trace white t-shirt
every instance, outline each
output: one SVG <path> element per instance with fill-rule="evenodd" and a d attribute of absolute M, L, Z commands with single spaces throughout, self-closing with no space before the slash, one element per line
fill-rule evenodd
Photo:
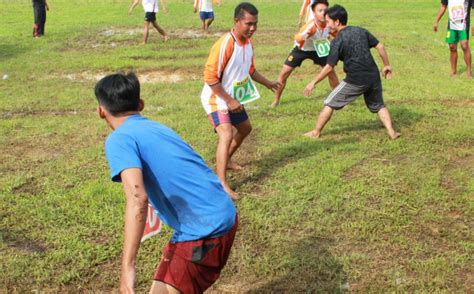
<path fill-rule="evenodd" d="M 198 6 L 197 6 L 200 12 L 213 12 L 213 0 L 195 0 L 195 4 L 198 4 Z"/>
<path fill-rule="evenodd" d="M 466 30 L 467 26 L 469 14 L 469 9 L 470 9 L 468 0 L 449 0 L 447 7 L 449 15 L 449 29 L 454 30 Z"/>
<path fill-rule="evenodd" d="M 158 0 L 142 0 L 142 4 L 145 11 L 146 12 L 153 12 L 157 13 L 159 10 L 158 4 Z"/>

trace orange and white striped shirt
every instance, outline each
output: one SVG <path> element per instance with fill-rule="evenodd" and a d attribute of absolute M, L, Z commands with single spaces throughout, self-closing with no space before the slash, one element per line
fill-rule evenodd
<path fill-rule="evenodd" d="M 224 110 L 228 109 L 226 102 L 221 98 L 215 94 L 210 86 L 220 83 L 225 91 L 232 96 L 234 82 L 242 81 L 252 75 L 255 71 L 253 51 L 253 46 L 248 38 L 245 42 L 240 41 L 232 32 L 228 32 L 219 39 L 212 47 L 207 61 L 205 66 L 204 75 L 205 84 L 201 94 L 201 101 L 205 111 L 209 114 L 218 110 Z"/>
<path fill-rule="evenodd" d="M 199 10 L 197 11 L 204 12 L 213 12 L 213 0 L 195 0 L 194 5 L 195 8 Z"/>
<path fill-rule="evenodd" d="M 324 39 L 328 40 L 330 35 L 329 29 L 327 26 L 323 27 L 318 26 L 318 24 L 313 20 L 306 23 L 294 37 L 295 41 L 295 45 L 302 51 L 315 51 L 314 42 L 318 40 Z"/>
<path fill-rule="evenodd" d="M 300 16 L 301 18 L 304 14 L 304 22 L 306 23 L 309 21 L 314 19 L 314 14 L 312 10 L 311 9 L 311 0 L 303 0 L 303 1 L 300 12 Z"/>

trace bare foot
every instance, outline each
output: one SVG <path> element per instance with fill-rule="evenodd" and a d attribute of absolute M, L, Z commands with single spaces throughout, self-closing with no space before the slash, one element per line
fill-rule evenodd
<path fill-rule="evenodd" d="M 392 132 L 390 132 L 388 133 L 390 138 L 393 140 L 394 140 L 400 137 L 401 135 L 401 133 L 394 131 Z"/>
<path fill-rule="evenodd" d="M 229 195 L 231 199 L 236 200 L 238 200 L 239 199 L 238 194 L 234 191 L 227 185 L 223 185 L 225 192 Z"/>
<path fill-rule="evenodd" d="M 163 36 L 163 41 L 166 42 L 168 41 L 170 37 L 168 35 L 164 35 L 166 36 Z"/>
<path fill-rule="evenodd" d="M 469 79 L 473 78 L 472 73 L 470 72 L 467 73 L 467 78 Z"/>
<path fill-rule="evenodd" d="M 321 136 L 320 132 L 318 132 L 314 130 L 311 131 L 304 134 L 303 135 L 307 137 L 315 139 L 320 138 L 320 134 Z"/>
<path fill-rule="evenodd" d="M 452 77 L 456 76 L 457 72 L 451 72 L 450 75 Z"/>
<path fill-rule="evenodd" d="M 229 161 L 227 165 L 227 169 L 230 170 L 236 171 L 241 170 L 244 168 L 240 165 L 232 161 Z"/>
<path fill-rule="evenodd" d="M 273 108 L 277 107 L 280 103 L 280 101 L 275 99 L 272 103 L 271 106 Z"/>

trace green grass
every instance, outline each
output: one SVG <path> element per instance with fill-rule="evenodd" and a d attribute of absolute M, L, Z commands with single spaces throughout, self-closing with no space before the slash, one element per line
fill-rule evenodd
<path fill-rule="evenodd" d="M 442 32 L 435 34 L 430 30 L 439 4 L 431 1 L 341 1 L 348 10 L 350 24 L 366 27 L 385 44 L 394 70 L 394 79 L 384 81 L 384 96 L 396 127 L 404 134 L 398 141 L 389 141 L 377 118 L 366 109 L 361 98 L 335 115 L 318 142 L 300 136 L 311 128 L 329 90 L 327 82 L 320 83 L 311 98 L 304 98 L 301 91 L 317 70 L 307 61 L 290 79 L 280 107 L 270 110 L 272 94 L 261 86 L 262 98 L 247 107 L 255 130 L 235 157 L 245 165 L 245 170 L 231 175 L 231 183 L 244 197 L 237 202 L 241 224 L 229 262 L 214 290 L 235 292 L 306 291 L 337 292 L 472 292 L 474 283 L 473 257 L 474 133 L 474 94 L 471 80 L 467 80 L 461 54 L 459 58 L 460 76 L 449 77 L 449 53 Z M 131 17 L 126 16 L 129 1 L 93 0 L 74 2 L 63 0 L 52 1 L 46 27 L 46 37 L 36 41 L 31 38 L 32 10 L 29 1 L 0 1 L 0 75 L 9 74 L 8 80 L 0 80 L 0 271 L 1 292 L 112 290 L 118 285 L 124 203 L 122 187 L 110 182 L 102 144 L 109 131 L 95 113 L 96 102 L 93 93 L 96 76 L 121 70 L 163 77 L 177 73 L 183 80 L 177 83 L 159 82 L 142 84 L 142 95 L 146 102 L 144 115 L 173 127 L 213 167 L 216 138 L 200 104 L 203 66 L 210 48 L 220 34 L 232 27 L 232 13 L 237 1 L 229 0 L 216 9 L 216 20 L 212 27 L 213 35 L 206 38 L 184 37 L 190 31 L 198 34 L 198 16 L 193 14 L 191 1 L 169 1 L 169 14 L 159 14 L 158 20 L 173 38 L 164 45 L 156 32 L 151 32 L 149 45 L 140 47 L 143 12 L 139 6 Z M 257 69 L 272 79 L 276 78 L 291 47 L 300 1 L 280 1 L 254 0 L 260 11 L 259 28 L 253 39 Z M 166 228 L 162 234 L 144 243 L 139 254 L 137 288 L 143 292 L 149 287 L 152 274 L 171 231 Z"/>

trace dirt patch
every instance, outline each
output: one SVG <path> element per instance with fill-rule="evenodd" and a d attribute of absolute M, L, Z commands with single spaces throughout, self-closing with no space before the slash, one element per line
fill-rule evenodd
<path fill-rule="evenodd" d="M 203 30 L 197 29 L 181 29 L 169 30 L 167 29 L 166 31 L 169 36 L 174 39 L 191 39 L 213 37 L 217 37 L 228 31 L 214 31 L 208 34 L 206 34 Z M 98 35 L 107 38 L 114 37 L 135 36 L 139 35 L 140 37 L 143 33 L 143 27 L 128 28 L 110 27 L 104 30 L 99 32 Z M 150 27 L 150 31 L 154 31 L 154 29 Z"/>
<path fill-rule="evenodd" d="M 43 190 L 42 186 L 39 182 L 39 181 L 34 178 L 36 177 L 33 177 L 29 178 L 23 183 L 19 185 L 12 188 L 12 192 L 16 194 L 24 194 L 37 195 L 41 194 Z"/>
<path fill-rule="evenodd" d="M 195 80 L 199 79 L 198 75 L 193 75 L 193 74 L 181 71 L 152 70 L 151 71 L 141 72 L 135 72 L 141 84 L 171 83 L 177 83 L 182 81 Z M 64 74 L 57 74 L 51 75 L 47 78 L 54 79 L 65 79 L 70 81 L 79 82 L 96 82 L 106 76 L 110 72 L 100 72 L 84 71 L 84 72 Z"/>
<path fill-rule="evenodd" d="M 474 99 L 462 99 L 450 98 L 452 99 L 447 99 L 441 100 L 441 102 L 443 105 L 461 107 L 474 107 Z"/>
<path fill-rule="evenodd" d="M 343 176 L 346 180 L 351 180 L 370 175 L 371 170 L 369 167 L 375 163 L 386 164 L 398 163 L 407 161 L 408 159 L 407 157 L 402 155 L 391 158 L 387 158 L 380 155 L 375 155 L 368 158 L 364 158 L 349 168 L 344 171 Z"/>
<path fill-rule="evenodd" d="M 1 112 L 0 115 L 0 119 L 6 119 L 22 117 L 29 116 L 73 116 L 78 114 L 79 113 L 90 113 L 94 112 L 91 110 L 79 109 L 75 110 L 71 109 L 70 110 L 66 109 L 60 110 L 41 110 L 25 109 L 25 110 Z"/>
<path fill-rule="evenodd" d="M 173 40 L 173 38 L 178 39 L 193 39 L 200 38 L 198 39 L 213 37 L 211 38 L 219 37 L 227 31 L 219 31 L 211 32 L 208 34 L 201 30 L 193 29 L 178 29 L 174 30 L 170 30 L 168 33 Z"/>
<path fill-rule="evenodd" d="M 39 242 L 34 241 L 25 237 L 21 233 L 8 230 L 0 230 L 0 240 L 4 241 L 10 248 L 28 253 L 42 253 L 46 252 L 46 247 Z"/>
<path fill-rule="evenodd" d="M 457 194 L 467 191 L 469 183 L 470 175 L 474 174 L 474 155 L 469 155 L 464 157 L 456 157 L 451 159 L 443 171 L 440 181 L 440 185 L 450 192 Z"/>

